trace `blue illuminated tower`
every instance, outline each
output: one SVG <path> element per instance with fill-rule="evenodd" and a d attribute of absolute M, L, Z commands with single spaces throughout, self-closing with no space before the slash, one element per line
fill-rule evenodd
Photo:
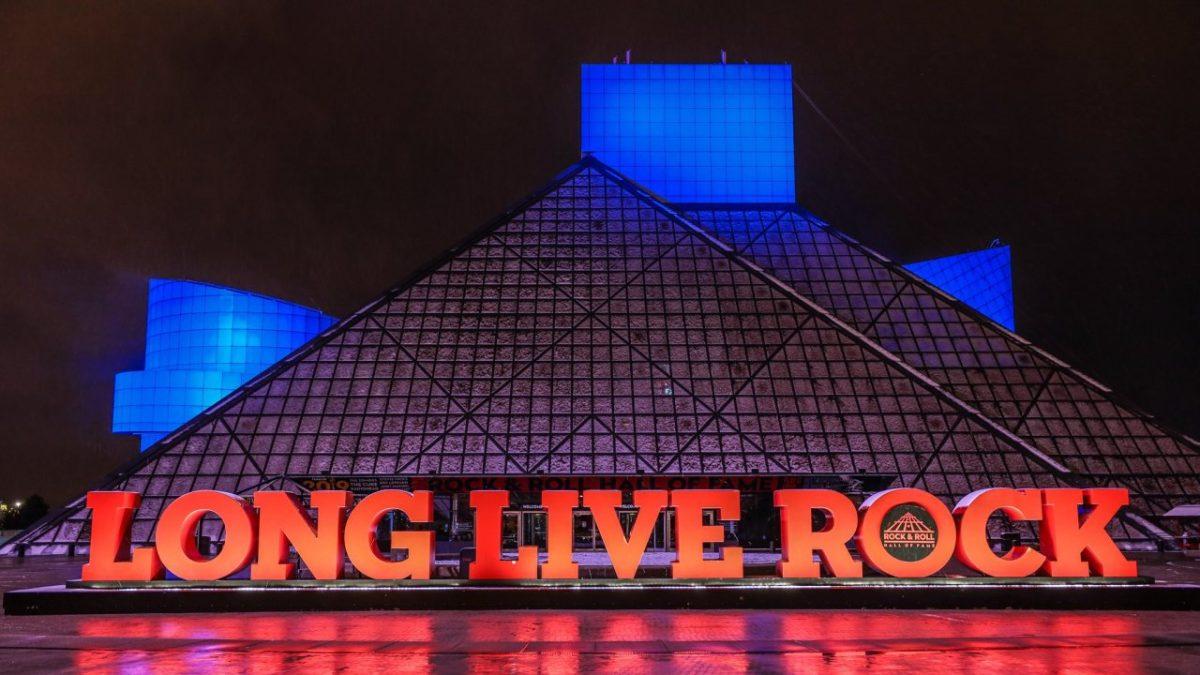
<path fill-rule="evenodd" d="M 186 280 L 150 279 L 144 370 L 122 372 L 116 375 L 112 431 L 140 435 L 143 450 L 220 399 L 334 323 L 335 319 L 309 308 L 244 291 Z"/>
<path fill-rule="evenodd" d="M 582 70 L 582 152 L 590 153 L 668 201 L 682 203 L 791 203 L 795 201 L 791 69 L 790 65 L 640 64 L 636 65 L 583 65 Z"/>

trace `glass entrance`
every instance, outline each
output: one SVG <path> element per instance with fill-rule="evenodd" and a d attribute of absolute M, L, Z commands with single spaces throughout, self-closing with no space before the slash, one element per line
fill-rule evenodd
<path fill-rule="evenodd" d="M 517 509 L 503 511 L 502 527 L 503 545 L 504 550 L 513 550 L 520 546 L 534 546 L 544 550 L 546 546 L 546 514 L 544 510 L 528 509 Z"/>
<path fill-rule="evenodd" d="M 596 550 L 598 543 L 598 535 L 595 528 L 593 519 L 589 511 L 583 510 L 577 510 L 574 514 L 574 550 L 581 551 L 589 551 Z"/>
<path fill-rule="evenodd" d="M 525 510 L 520 513 L 521 523 L 520 545 L 536 546 L 543 550 L 546 548 L 546 513 L 542 511 Z"/>

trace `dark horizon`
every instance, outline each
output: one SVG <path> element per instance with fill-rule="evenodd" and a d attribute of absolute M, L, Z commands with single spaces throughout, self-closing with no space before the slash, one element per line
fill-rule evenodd
<path fill-rule="evenodd" d="M 110 433 L 113 375 L 141 365 L 148 277 L 190 278 L 268 294 L 344 317 L 562 170 L 578 157 L 579 63 L 606 62 L 632 48 L 634 62 L 714 62 L 725 48 L 731 62 L 790 62 L 797 81 L 868 160 L 866 168 L 800 97 L 795 98 L 798 203 L 880 252 L 905 262 L 981 248 L 997 236 L 1013 246 L 1017 332 L 1183 432 L 1200 434 L 1195 254 L 1200 243 L 1194 224 L 1195 82 L 1200 56 L 1194 37 L 1200 11 L 1186 5 L 1112 8 L 814 8 L 680 4 L 645 7 L 428 7 L 404 5 L 322 8 L 275 5 L 9 5 L 0 8 L 0 315 L 8 320 L 3 339 L 0 500 L 40 493 L 58 507 L 137 453 L 137 438 Z"/>

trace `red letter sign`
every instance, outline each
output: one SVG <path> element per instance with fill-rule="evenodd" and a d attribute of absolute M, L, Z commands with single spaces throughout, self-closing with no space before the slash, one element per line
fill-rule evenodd
<path fill-rule="evenodd" d="M 629 538 L 625 538 L 616 510 L 621 504 L 621 492 L 616 490 L 585 490 L 583 494 L 583 505 L 591 511 L 594 521 L 618 578 L 627 579 L 634 578 L 660 513 L 667 505 L 668 498 L 666 490 L 634 490 L 633 501 L 638 510 Z"/>
<path fill-rule="evenodd" d="M 1039 551 L 1028 547 L 1016 546 L 1004 556 L 998 556 L 992 551 L 988 537 L 987 524 L 991 515 L 998 510 L 1011 520 L 1025 520 L 1038 521 L 1042 519 L 1041 492 L 1036 489 L 991 488 L 976 491 L 960 500 L 953 511 L 959 525 L 956 553 L 958 560 L 972 569 L 991 577 L 1026 577 L 1037 571 L 1046 559 Z"/>
<path fill-rule="evenodd" d="M 413 523 L 428 523 L 433 521 L 433 493 L 428 491 L 407 492 L 402 490 L 389 489 L 375 492 L 362 499 L 346 519 L 344 540 L 347 554 L 353 566 L 366 577 L 373 579 L 430 579 L 434 560 L 434 531 L 391 531 L 391 547 L 407 549 L 407 558 L 402 561 L 393 561 L 383 556 L 377 544 L 377 530 L 380 522 L 388 512 L 397 511 L 404 513 Z"/>
<path fill-rule="evenodd" d="M 342 526 L 346 510 L 353 499 L 349 491 L 319 490 L 310 493 L 310 504 L 317 512 L 316 528 L 304 512 L 297 495 L 280 491 L 259 491 L 254 494 L 254 503 L 259 512 L 258 560 L 251 566 L 250 575 L 253 580 L 283 580 L 293 577 L 295 565 L 288 561 L 289 542 L 317 580 L 331 580 L 343 577 L 344 548 L 342 541 Z"/>
<path fill-rule="evenodd" d="M 159 557 L 167 569 L 181 579 L 205 581 L 222 579 L 244 568 L 253 556 L 255 542 L 254 513 L 250 504 L 239 496 L 221 491 L 202 490 L 185 494 L 176 499 L 163 510 L 156 529 L 156 545 Z M 196 543 L 196 528 L 201 518 L 209 511 L 223 521 L 225 529 L 224 545 L 216 556 L 208 559 L 200 557 Z"/>
<path fill-rule="evenodd" d="M 106 492 L 97 491 L 88 493 L 86 504 L 92 511 L 92 522 L 89 561 L 82 567 L 82 581 L 146 581 L 163 577 L 163 568 L 154 547 L 139 547 L 130 554 L 130 528 L 134 510 L 142 503 L 140 494 L 132 492 Z"/>
<path fill-rule="evenodd" d="M 475 580 L 512 579 L 536 579 L 538 559 L 536 546 L 518 546 L 517 560 L 507 561 L 501 559 L 503 509 L 509 505 L 509 494 L 507 490 L 475 490 L 470 493 L 470 505 L 475 511 L 476 560 L 469 564 L 469 578 Z"/>
<path fill-rule="evenodd" d="M 541 567 L 541 577 L 545 579 L 578 579 L 578 565 L 573 562 L 573 511 L 579 504 L 579 492 L 572 490 L 543 490 L 542 495 L 542 504 L 547 510 L 546 538 L 548 555 L 546 562 Z"/>
<path fill-rule="evenodd" d="M 774 494 L 774 505 L 780 508 L 782 554 L 776 573 L 785 578 L 816 578 L 821 576 L 821 568 L 812 560 L 814 551 L 818 554 L 825 569 L 835 577 L 853 578 L 862 577 L 862 564 L 852 558 L 846 544 L 855 535 L 858 524 L 858 515 L 852 500 L 839 492 L 822 489 L 777 490 Z M 822 510 L 827 517 L 825 525 L 821 531 L 813 532 L 813 510 Z"/>
<path fill-rule="evenodd" d="M 1105 528 L 1122 506 L 1128 505 L 1128 491 L 1122 488 L 1096 488 L 1084 490 L 1058 488 L 1042 490 L 1044 518 L 1040 531 L 1041 548 L 1049 559 L 1042 567 L 1052 577 L 1083 577 L 1094 571 L 1105 577 L 1137 577 L 1137 563 L 1123 557 Z M 1080 524 L 1080 508 L 1085 503 L 1094 507 Z"/>
<path fill-rule="evenodd" d="M 675 508 L 678 558 L 672 565 L 672 578 L 741 578 L 743 574 L 742 547 L 724 547 L 720 558 L 709 560 L 703 559 L 703 546 L 707 543 L 720 543 L 724 541 L 724 527 L 720 525 L 703 525 L 703 512 L 707 509 L 717 509 L 719 520 L 738 520 L 740 516 L 740 494 L 738 490 L 672 490 L 671 495 L 671 505 Z"/>

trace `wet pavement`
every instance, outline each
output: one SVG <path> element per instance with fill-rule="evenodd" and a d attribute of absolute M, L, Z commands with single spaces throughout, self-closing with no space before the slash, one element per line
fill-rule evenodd
<path fill-rule="evenodd" d="M 181 672 L 269 671 L 301 669 L 414 672 L 737 672 L 842 671 L 869 668 L 882 671 L 965 672 L 1200 672 L 1200 612 L 908 611 L 728 611 L 643 611 L 339 612 L 89 616 L 0 616 L 0 670 L 38 672 L 75 670 Z M 53 583 L 77 577 L 80 559 L 0 559 L 0 590 Z M 1188 561 L 1160 561 L 1142 568 L 1159 579 L 1196 580 L 1200 566 Z"/>

